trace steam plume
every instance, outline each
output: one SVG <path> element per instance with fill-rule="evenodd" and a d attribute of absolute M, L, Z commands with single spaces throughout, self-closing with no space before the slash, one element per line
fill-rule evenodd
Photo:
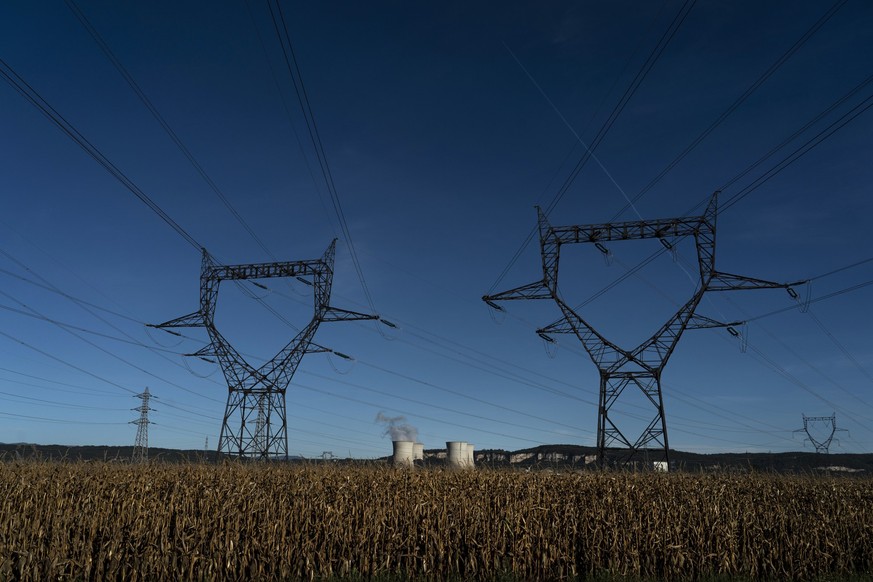
<path fill-rule="evenodd" d="M 407 423 L 405 416 L 390 417 L 379 411 L 376 417 L 375 421 L 386 425 L 383 435 L 390 435 L 391 441 L 417 441 L 418 431 L 415 427 Z"/>

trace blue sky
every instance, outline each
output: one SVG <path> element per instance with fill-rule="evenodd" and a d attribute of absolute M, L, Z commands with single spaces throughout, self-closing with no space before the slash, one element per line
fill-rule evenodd
<path fill-rule="evenodd" d="M 555 320 L 560 312 L 548 302 L 517 302 L 495 315 L 481 301 L 536 223 L 535 204 L 548 205 L 604 122 L 684 3 L 668 2 L 503 3 L 317 3 L 281 4 L 349 229 L 376 308 L 397 330 L 361 323 L 323 324 L 315 341 L 355 357 L 354 363 L 317 353 L 305 357 L 288 393 L 289 453 L 373 457 L 391 451 L 376 414 L 405 415 L 429 449 L 462 439 L 480 448 L 518 449 L 545 443 L 594 444 L 598 374 L 586 353 L 567 336 L 546 347 L 533 331 Z M 216 365 L 179 356 L 202 347 L 206 333 L 193 329 L 184 340 L 143 327 L 194 311 L 198 298 L 199 254 L 6 83 L 2 83 L 0 277 L 0 442 L 132 444 L 135 394 L 147 386 L 157 398 L 149 440 L 153 446 L 197 448 L 216 445 L 227 391 Z M 723 329 L 688 331 L 664 371 L 663 384 L 671 447 L 704 452 L 812 450 L 793 430 L 802 427 L 802 415 L 835 415 L 844 432 L 832 451 L 870 452 L 873 446 L 872 286 L 839 293 L 873 279 L 870 225 L 873 113 L 863 113 L 718 216 L 718 269 L 778 281 L 802 280 L 860 263 L 812 282 L 810 297 L 835 296 L 799 310 L 756 318 L 795 304 L 783 289 L 708 295 L 698 313 L 730 321 L 749 319 L 746 348 Z M 337 307 L 370 311 L 321 177 L 266 4 L 257 2 L 159 3 L 82 2 L 79 7 L 173 130 L 274 257 L 284 260 L 316 259 L 339 236 L 333 302 Z M 722 114 L 832 6 L 827 2 L 697 2 L 632 97 L 549 218 L 556 225 L 607 222 Z M 64 3 L 10 2 L 0 7 L 0 57 L 198 242 L 226 264 L 271 260 L 183 156 Z M 721 200 L 728 200 L 873 93 L 868 84 L 737 182 L 733 178 L 872 75 L 873 6 L 850 0 L 619 220 L 681 216 L 726 184 Z M 649 336 L 693 290 L 694 250 L 685 244 L 579 310 L 603 334 L 628 348 Z M 580 304 L 661 246 L 655 240 L 611 245 L 611 265 L 590 245 L 567 249 L 562 258 L 561 293 Z M 253 362 L 270 357 L 295 333 L 237 290 L 225 285 L 219 299 L 217 325 Z M 269 291 L 249 288 L 298 326 L 311 316 L 307 286 L 269 283 Z M 528 244 L 496 290 L 534 281 L 540 272 L 539 249 Z M 630 398 L 613 410 L 631 422 L 646 411 Z"/>

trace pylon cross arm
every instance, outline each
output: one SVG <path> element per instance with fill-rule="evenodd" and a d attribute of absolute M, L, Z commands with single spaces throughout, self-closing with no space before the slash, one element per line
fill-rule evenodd
<path fill-rule="evenodd" d="M 163 323 L 154 325 L 148 323 L 147 326 L 159 329 L 179 327 L 204 327 L 204 321 L 202 312 L 198 311 L 193 313 L 167 321 Z"/>
<path fill-rule="evenodd" d="M 534 299 L 551 299 L 553 296 L 544 281 L 537 281 L 532 283 L 520 286 L 506 291 L 491 295 L 485 295 L 482 299 L 487 303 L 499 301 Z"/>
<path fill-rule="evenodd" d="M 329 268 L 323 259 L 286 262 L 262 263 L 231 265 L 214 265 L 205 273 L 208 278 L 214 280 L 235 280 L 262 279 L 282 277 L 299 277 L 317 276 Z"/>
<path fill-rule="evenodd" d="M 684 217 L 676 218 L 583 225 L 557 226 L 550 227 L 549 232 L 556 242 L 560 244 L 588 243 L 659 238 L 683 237 L 696 234 L 701 222 L 701 217 Z"/>
<path fill-rule="evenodd" d="M 333 351 L 332 349 L 315 343 L 316 342 L 310 342 L 310 343 L 306 350 L 306 353 L 332 353 Z"/>
<path fill-rule="evenodd" d="M 694 313 L 688 322 L 686 329 L 707 329 L 729 327 L 742 325 L 743 322 L 738 321 L 726 323 L 701 315 Z"/>
<path fill-rule="evenodd" d="M 379 315 L 367 314 L 348 310 L 332 307 L 328 307 L 321 317 L 321 321 L 326 322 L 346 321 L 365 320 L 374 320 L 379 319 Z"/>
<path fill-rule="evenodd" d="M 742 290 L 783 288 L 788 288 L 803 282 L 782 283 L 738 275 L 714 271 L 710 280 L 706 288 L 707 291 L 719 291 Z"/>
<path fill-rule="evenodd" d="M 211 342 L 195 352 L 184 354 L 185 356 L 192 357 L 206 358 L 211 357 L 217 356 L 217 353 Z"/>

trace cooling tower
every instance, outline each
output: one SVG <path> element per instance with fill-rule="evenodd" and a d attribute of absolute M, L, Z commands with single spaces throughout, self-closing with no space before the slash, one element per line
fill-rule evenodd
<path fill-rule="evenodd" d="M 466 465 L 468 468 L 472 468 L 475 466 L 474 449 L 474 445 L 471 443 L 465 443 L 466 455 Z"/>
<path fill-rule="evenodd" d="M 413 460 L 424 460 L 424 453 L 423 444 L 415 442 L 413 446 Z"/>
<path fill-rule="evenodd" d="M 465 443 L 461 441 L 450 441 L 446 443 L 447 451 L 447 465 L 450 467 L 455 467 L 460 468 L 466 466 L 465 459 L 466 459 L 465 454 Z"/>
<path fill-rule="evenodd" d="M 397 466 L 413 467 L 414 449 L 414 441 L 393 441 L 393 464 Z"/>

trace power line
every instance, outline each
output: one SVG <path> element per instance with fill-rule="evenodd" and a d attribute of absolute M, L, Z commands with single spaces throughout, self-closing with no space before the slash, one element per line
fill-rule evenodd
<path fill-rule="evenodd" d="M 631 201 L 634 202 L 646 192 L 713 130 L 789 58 L 816 32 L 820 29 L 847 0 L 840 0 L 835 4 L 785 53 L 730 107 L 682 153 L 640 193 Z M 720 213 L 777 174 L 870 107 L 869 103 L 858 112 L 857 110 L 865 104 L 862 103 L 786 158 L 719 208 Z M 828 113 L 854 95 L 873 80 L 872 75 L 839 99 L 795 133 L 725 184 L 723 190 L 748 173 Z M 520 256 L 537 232 L 534 228 L 488 292 L 493 292 Z M 599 292 L 580 306 L 586 305 L 610 289 L 632 273 L 628 273 Z M 635 268 L 634 272 L 667 250 L 661 249 Z M 689 214 L 706 201 L 704 200 L 688 212 Z M 626 205 L 616 216 L 624 212 Z"/>
<path fill-rule="evenodd" d="M 831 375 L 825 373 L 812 363 L 809 358 L 804 358 L 793 349 L 782 339 L 765 328 L 761 328 L 767 335 L 789 353 L 818 375 L 835 387 L 867 407 L 872 405 L 856 395 L 834 379 Z M 783 367 L 779 366 L 770 358 L 765 358 L 759 348 L 755 352 L 766 365 L 820 400 L 826 401 L 825 397 L 818 391 L 806 384 L 801 382 L 797 377 L 791 374 Z M 747 350 L 749 345 L 748 330 L 745 330 L 744 345 Z M 848 358 L 853 359 L 846 350 L 844 353 Z M 822 322 L 820 327 L 823 331 L 827 331 Z M 872 419 L 858 416 L 867 422 Z M 838 342 L 834 336 L 833 341 Z M 856 410 L 851 414 L 857 414 Z"/>
<path fill-rule="evenodd" d="M 574 169 L 544 211 L 547 216 L 561 200 L 613 125 L 626 106 L 662 55 L 695 5 L 696 0 L 686 0 L 675 17 L 659 40 L 607 119 Z"/>
<path fill-rule="evenodd" d="M 722 185 L 719 190 L 724 191 L 744 177 L 771 157 L 777 152 L 789 144 L 860 92 L 865 87 L 873 81 L 873 75 L 870 75 L 842 96 L 812 118 L 790 135 L 785 138 L 778 144 L 774 146 L 767 152 L 755 161 Z"/>
<path fill-rule="evenodd" d="M 868 258 L 860 260 L 851 264 L 832 270 L 826 272 L 815 276 L 808 279 L 809 283 L 835 274 L 872 262 L 873 262 L 873 257 L 868 257 Z"/>
<path fill-rule="evenodd" d="M 122 408 L 113 409 L 109 408 L 99 408 L 92 406 L 81 405 L 54 401 L 29 396 L 25 396 L 4 391 L 0 391 L 0 395 L 6 396 L 3 400 L 18 402 L 22 401 L 31 402 L 36 402 L 41 406 L 45 405 L 54 407 L 76 409 L 82 409 L 93 410 L 102 412 L 115 411 L 125 411 L 128 409 Z"/>
<path fill-rule="evenodd" d="M 384 373 L 434 389 L 510 412 L 543 421 L 556 426 L 564 426 L 578 431 L 578 427 L 568 425 L 538 416 L 531 413 L 522 411 L 441 386 L 409 375 L 393 371 L 378 365 L 358 360 L 361 364 Z M 527 428 L 531 430 L 553 432 L 548 430 L 535 427 L 527 427 L 515 422 L 508 422 L 490 417 L 466 412 L 453 408 L 428 403 L 389 393 L 365 386 L 343 381 L 312 372 L 304 371 L 303 373 L 326 380 L 357 387 L 363 390 L 424 405 L 428 407 L 442 409 L 453 413 L 498 423 Z M 535 385 L 529 382 L 522 381 L 523 384 L 542 388 L 550 392 L 560 393 L 560 391 L 550 389 L 544 385 Z M 565 393 L 561 394 L 587 404 L 594 405 L 594 403 Z M 510 376 L 501 376 L 508 379 L 518 381 L 518 379 Z M 428 350 L 437 355 L 443 355 L 432 350 Z"/>
<path fill-rule="evenodd" d="M 189 233 L 174 220 L 96 147 L 44 99 L 40 94 L 12 69 L 13 68 L 0 57 L 0 73 L 10 86 L 29 102 L 96 161 L 178 234 L 189 244 L 199 251 L 202 247 Z"/>
<path fill-rule="evenodd" d="M 121 75 L 140 100 L 198 173 L 224 205 L 258 245 L 272 260 L 277 261 L 276 257 L 266 246 L 256 233 L 233 206 L 223 192 L 209 175 L 139 86 L 129 72 L 123 65 L 76 4 L 74 0 L 65 0 L 69 8 L 97 44 L 106 57 Z M 236 285 L 245 293 L 257 300 L 275 316 L 293 328 L 291 324 L 281 315 L 249 292 L 240 281 L 235 281 Z"/>
<path fill-rule="evenodd" d="M 425 406 L 429 408 L 443 410 L 451 413 L 496 423 L 542 432 L 557 434 L 565 434 L 549 430 L 528 426 L 515 422 L 506 421 L 488 417 L 422 401 L 404 396 L 393 394 L 383 391 L 358 384 L 341 380 L 310 372 L 304 372 L 304 373 L 315 377 L 382 395 Z M 579 430 L 577 427 L 553 421 L 532 415 L 526 414 L 526 416 L 547 422 L 559 426 L 564 426 L 575 430 Z M 441 390 L 443 389 L 428 383 L 430 387 Z M 509 411 L 521 414 L 525 414 L 520 412 L 509 409 Z"/>
<path fill-rule="evenodd" d="M 561 200 L 602 141 L 650 71 L 657 62 L 694 6 L 696 0 L 686 0 L 666 30 L 660 38 L 614 108 L 573 169 L 544 210 L 547 217 Z M 537 233 L 537 229 L 533 228 L 510 260 L 509 264 L 505 267 L 489 290 L 489 295 L 493 292 L 512 268 Z"/>
<path fill-rule="evenodd" d="M 797 148 L 777 164 L 744 188 L 735 194 L 720 208 L 720 212 L 725 211 L 784 170 L 846 125 L 865 112 L 873 106 L 873 95 L 869 95 L 865 100 L 854 107 L 824 129 Z"/>
<path fill-rule="evenodd" d="M 806 142 L 786 156 L 740 191 L 729 198 L 727 202 L 718 208 L 717 215 L 721 215 L 725 211 L 805 155 L 873 106 L 873 94 L 869 94 L 865 99 Z M 577 311 L 592 302 L 637 272 L 668 251 L 667 247 L 661 247 L 631 269 L 620 276 L 575 307 Z M 791 137 L 763 156 L 749 168 L 755 167 L 773 155 L 774 151 L 782 148 L 801 132 L 795 132 Z M 848 97 L 857 93 L 859 89 L 873 80 L 873 75 L 836 101 L 843 104 Z M 703 199 L 684 214 L 691 215 L 710 198 Z M 815 118 L 820 119 L 824 113 L 834 110 L 833 104 Z M 735 177 L 727 183 L 732 185 L 739 178 Z M 750 170 L 746 168 L 738 176 L 747 174 Z M 811 123 L 806 123 L 803 128 L 811 127 Z M 866 260 L 858 264 L 864 264 Z"/>
<path fill-rule="evenodd" d="M 822 395 L 817 392 L 782 366 L 776 363 L 773 359 L 768 357 L 758 348 L 750 344 L 747 346 L 765 365 L 797 386 L 835 410 L 839 410 L 850 419 L 864 427 L 863 423 L 859 423 L 851 414 L 831 400 Z"/>
<path fill-rule="evenodd" d="M 569 122 L 558 108 L 510 48 L 504 42 L 504 46 L 519 66 L 538 90 L 573 135 L 578 143 L 582 145 L 589 157 L 593 159 L 607 177 L 616 187 L 628 203 L 629 206 L 641 217 L 623 188 L 618 183 L 612 175 L 575 129 Z"/>
<path fill-rule="evenodd" d="M 328 395 L 337 398 L 361 404 L 378 409 L 394 411 L 409 417 L 420 418 L 438 423 L 442 425 L 447 425 L 454 426 L 486 434 L 538 444 L 545 444 L 544 442 L 499 432 L 492 431 L 479 427 L 474 427 L 448 421 L 417 413 L 410 412 L 392 407 L 385 406 L 366 401 L 356 398 L 331 392 L 323 389 L 304 385 L 297 383 L 296 387 L 306 390 Z"/>
<path fill-rule="evenodd" d="M 59 385 L 68 388 L 72 388 L 81 393 L 90 393 L 104 398 L 108 396 L 119 397 L 122 396 L 112 391 L 99 390 L 89 387 L 59 381 L 3 367 L 0 367 L 1 371 L 32 379 Z M 17 385 L 24 385 L 51 391 L 55 391 L 69 393 L 69 390 L 65 389 L 51 387 L 30 383 L 23 382 L 19 380 L 11 380 L 4 378 L 2 379 Z"/>
<path fill-rule="evenodd" d="M 0 330 L 0 335 L 4 336 L 12 341 L 55 361 L 108 384 L 135 395 L 136 391 L 115 382 L 102 377 L 71 363 L 66 361 L 27 342 L 9 334 L 4 331 Z"/>
<path fill-rule="evenodd" d="M 864 282 L 860 283 L 808 300 L 801 304 L 796 304 L 754 316 L 746 319 L 746 323 L 755 321 L 792 310 L 802 309 L 804 305 L 809 305 L 836 297 L 862 289 L 873 285 L 873 280 L 869 280 Z"/>
<path fill-rule="evenodd" d="M 90 330 L 76 326 L 72 326 L 47 317 L 37 312 L 29 313 L 19 310 L 12 310 L 21 314 L 39 318 L 43 320 L 56 325 L 56 326 L 70 328 L 78 330 L 86 333 L 90 333 L 95 334 L 112 339 L 122 341 L 121 338 L 118 338 Z M 40 285 L 46 288 L 51 291 L 56 292 L 72 300 L 77 300 L 77 299 L 54 286 L 47 282 L 46 281 L 46 286 Z M 107 350 L 102 350 L 106 353 L 121 360 L 129 365 L 132 365 L 141 371 L 145 371 L 130 362 L 112 353 Z M 172 406 L 169 402 L 164 404 L 178 409 L 190 414 L 199 414 L 177 406 Z M 436 387 L 431 383 L 421 380 L 413 379 L 417 382 Z M 477 415 L 479 418 L 496 422 L 501 422 L 501 421 Z M 381 367 L 373 365 L 374 367 L 380 369 L 385 372 L 392 373 L 391 371 Z M 33 272 L 20 262 L 16 261 L 19 265 L 26 269 L 30 272 Z M 179 387 L 179 385 L 163 379 L 158 377 L 158 378 L 175 386 Z M 452 409 L 447 409 L 448 410 L 456 413 L 465 414 L 463 412 Z M 25 280 L 33 284 L 38 284 L 29 279 L 23 278 Z M 520 413 L 520 411 L 515 411 L 506 407 L 500 407 L 515 412 Z M 409 381 L 410 377 L 403 375 L 400 375 Z M 10 296 L 12 299 L 22 305 L 24 305 L 14 298 Z M 467 396 L 457 392 L 453 391 L 452 392 L 463 396 Z M 97 305 L 93 304 L 91 305 L 96 308 L 101 308 Z M 205 415 L 199 415 L 205 418 L 211 418 Z M 475 400 L 481 401 L 482 400 L 471 397 L 469 397 Z M 177 353 L 170 350 L 162 350 L 167 351 L 173 353 Z M 86 342 L 92 345 L 95 345 L 90 342 Z M 103 349 L 98 346 L 94 346 L 99 348 L 97 349 Z M 14 259 L 10 254 L 10 258 Z M 442 389 L 440 386 L 436 388 Z M 516 422 L 514 425 L 518 426 Z M 82 338 L 84 341 L 88 341 Z M 535 430 L 541 430 L 540 428 Z M 394 373 L 398 376 L 399 374 Z M 136 319 L 132 321 L 137 321 Z M 144 347 L 149 347 L 148 345 Z M 447 388 L 443 390 L 448 390 Z M 8 296 L 8 294 L 4 294 Z"/>
<path fill-rule="evenodd" d="M 120 313 L 81 299 L 73 296 L 64 292 L 50 284 L 42 284 L 10 271 L 0 268 L 0 273 L 20 280 L 36 287 L 46 290 L 64 297 L 77 304 L 83 305 L 127 320 L 140 325 L 145 325 L 144 323 L 130 316 Z M 8 257 L 11 256 L 1 249 L 0 253 Z M 31 269 L 25 268 L 29 271 Z"/>
<path fill-rule="evenodd" d="M 480 351 L 472 347 L 438 335 L 392 317 L 392 320 L 397 321 L 406 328 L 416 329 L 437 339 L 430 339 L 418 333 L 406 331 L 412 336 L 424 341 L 429 345 L 438 346 L 452 353 L 471 358 L 475 362 L 467 362 L 459 358 L 453 357 L 425 346 L 416 346 L 411 342 L 404 342 L 422 350 L 453 361 L 459 362 L 523 385 L 532 387 L 563 396 L 594 406 L 595 403 L 552 388 L 545 384 L 532 382 L 524 379 L 515 374 L 499 373 L 500 369 L 511 368 L 533 374 L 535 373 L 515 364 Z M 403 379 L 427 386 L 432 386 L 431 382 L 404 374 L 400 374 L 358 359 L 362 364 L 399 377 Z M 538 376 L 553 383 L 560 383 L 572 388 L 579 387 L 557 379 L 542 375 L 537 372 Z M 763 431 L 743 422 L 737 423 L 753 431 L 768 433 L 773 431 Z M 482 400 L 456 391 L 447 391 L 459 396 L 477 401 Z M 489 369 L 483 358 L 491 359 L 498 363 L 494 365 L 495 370 Z M 689 399 L 694 399 L 692 395 L 685 394 L 674 388 L 670 388 L 671 393 L 683 394 Z M 767 426 L 781 432 L 782 428 L 755 420 L 760 424 Z M 735 421 L 717 412 L 705 411 L 729 420 Z M 274 293 L 288 300 L 296 300 L 279 292 Z M 681 420 L 693 420 L 677 415 L 671 417 Z M 470 353 L 478 354 L 481 358 L 473 358 Z M 700 405 L 691 405 L 703 410 Z M 739 415 L 745 419 L 749 417 Z M 643 408 L 636 405 L 634 408 Z M 514 412 L 519 411 L 509 409 Z"/>
<path fill-rule="evenodd" d="M 214 400 L 191 389 L 161 377 L 146 369 L 141 367 L 95 343 L 83 337 L 73 330 L 73 326 L 64 325 L 46 316 L 35 309 L 27 306 L 5 292 L 0 292 L 18 303 L 27 310 L 39 317 L 63 330 L 91 346 L 119 361 L 147 375 L 187 392 L 207 399 Z"/>
<path fill-rule="evenodd" d="M 873 376 L 858 360 L 845 346 L 825 325 L 818 316 L 810 310 L 807 310 L 807 315 L 813 320 L 816 325 L 828 338 L 837 348 L 853 365 L 860 373 L 873 383 Z M 869 407 L 872 405 L 856 396 L 854 397 Z"/>
<path fill-rule="evenodd" d="M 77 421 L 62 419 L 26 415 L 4 412 L 0 412 L 0 415 L 8 418 L 21 419 L 25 419 L 30 421 L 43 422 L 62 424 L 93 425 L 99 425 L 103 426 L 112 425 L 127 425 L 127 422 L 105 422 L 83 421 Z"/>
<path fill-rule="evenodd" d="M 610 221 L 614 221 L 630 208 L 648 192 L 734 112 L 814 35 L 848 0 L 839 0 L 823 15 L 784 53 L 760 76 L 724 111 L 701 133 L 668 164 L 659 174 L 652 178 L 640 192 L 620 210 L 613 217 Z"/>
<path fill-rule="evenodd" d="M 48 356 L 57 361 L 95 378 L 120 388 L 128 392 L 134 393 L 134 391 L 124 387 L 105 378 L 88 371 L 59 358 L 52 356 Z M 91 391 L 87 389 L 66 383 L 58 382 L 44 378 L 10 370 L 4 368 L 0 368 L 2 370 L 25 376 L 74 388 L 78 391 L 84 390 Z M 164 406 L 209 419 L 214 418 L 177 405 L 171 401 L 163 401 Z M 4 333 L 5 336 L 45 355 L 50 355 L 41 350 L 7 334 Z M 181 387 L 169 381 L 161 379 L 176 387 Z M 217 400 L 206 397 L 211 400 Z M 198 394 L 196 392 L 191 393 Z M 161 378 L 154 376 L 159 379 Z"/>
<path fill-rule="evenodd" d="M 2 269 L 0 271 L 28 283 L 58 294 L 84 308 L 86 312 L 97 318 L 125 336 L 126 339 L 52 319 L 33 310 L 25 311 L 0 305 L 0 309 L 5 310 L 44 321 L 66 330 L 74 330 L 119 342 L 145 348 L 174 365 L 191 372 L 186 366 L 169 358 L 166 354 L 181 355 L 172 349 L 147 345 L 91 311 L 91 308 L 112 314 L 143 326 L 146 325 L 136 319 L 70 295 L 52 284 L 47 280 L 7 253 L 1 250 L 0 252 L 8 257 L 34 275 L 44 281 L 45 285 Z M 211 401 L 218 402 L 218 400 L 183 387 L 176 385 L 184 390 Z M 0 291 L 4 296 L 8 297 L 23 307 L 30 309 L 23 303 L 7 293 Z"/>
<path fill-rule="evenodd" d="M 288 72 L 291 77 L 295 90 L 320 167 L 338 220 L 344 236 L 347 242 L 351 258 L 369 306 L 373 313 L 377 312 L 362 269 L 335 184 L 319 132 L 314 114 L 298 64 L 285 18 L 279 0 L 275 0 L 276 11 L 273 7 L 273 2 L 267 2 L 275 31 L 279 40 Z"/>
<path fill-rule="evenodd" d="M 289 123 L 297 145 L 311 180 L 314 186 L 322 209 L 336 237 L 338 236 L 330 219 L 330 213 L 325 202 L 323 194 L 317 178 L 313 170 L 299 134 L 284 93 L 281 89 L 278 76 L 270 59 L 264 39 L 256 22 L 255 17 L 251 9 L 250 0 L 245 0 L 245 5 L 264 57 L 271 74 L 278 96 Z"/>
<path fill-rule="evenodd" d="M 124 79 L 142 103 L 205 182 L 236 220 L 267 255 L 276 261 L 275 257 L 253 229 L 231 203 L 224 193 L 210 176 L 137 83 L 130 73 L 116 56 L 102 37 L 83 13 L 74 0 L 65 0 L 67 5 L 110 62 Z"/>
<path fill-rule="evenodd" d="M 178 355 L 178 352 L 170 349 L 146 345 L 138 341 L 118 337 L 57 320 L 36 312 L 30 312 L 23 310 L 0 304 L 0 309 L 23 316 L 32 318 L 52 324 L 60 328 L 74 330 L 110 340 L 151 350 Z M 15 298 L 4 291 L 0 290 L 0 294 L 13 300 L 18 302 Z"/>

